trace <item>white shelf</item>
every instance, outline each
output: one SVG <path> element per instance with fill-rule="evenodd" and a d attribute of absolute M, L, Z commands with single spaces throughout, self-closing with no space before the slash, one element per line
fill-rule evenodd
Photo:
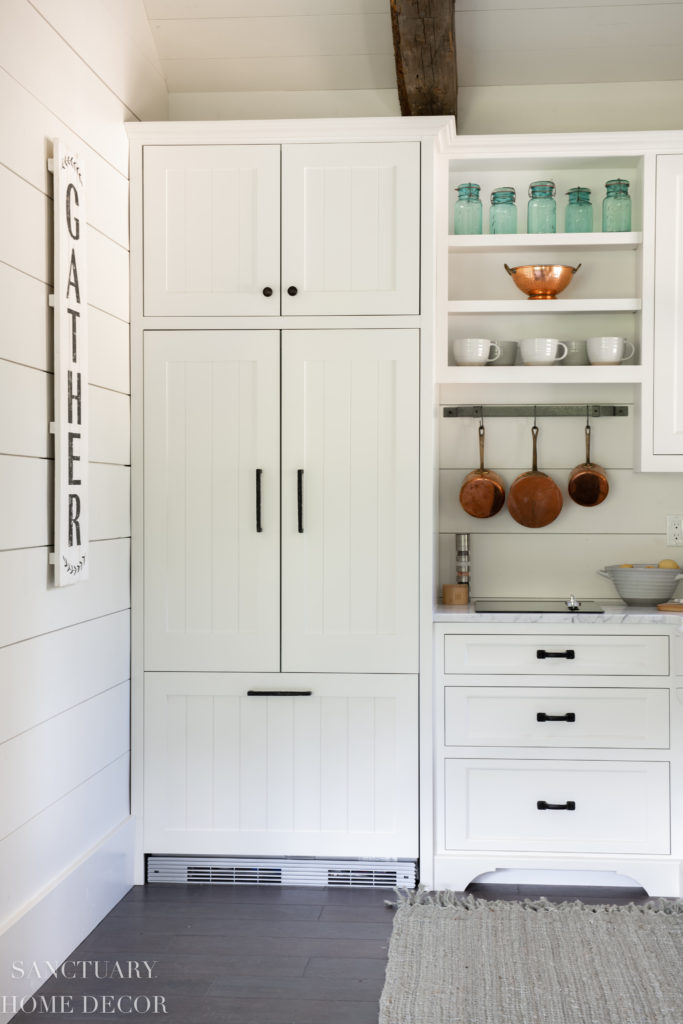
<path fill-rule="evenodd" d="M 590 249 L 603 251 L 636 250 L 642 245 L 642 232 L 621 232 L 604 233 L 597 232 L 593 233 L 512 234 L 506 235 L 448 235 L 448 250 L 453 252 L 470 253 L 503 253 L 515 250 L 535 250 L 560 249 L 567 252 L 578 252 Z"/>
<path fill-rule="evenodd" d="M 643 369 L 640 365 L 618 366 L 563 366 L 559 365 L 539 366 L 514 366 L 498 367 L 492 365 L 478 367 L 450 366 L 437 370 L 437 383 L 480 384 L 622 384 L 643 383 Z"/>
<path fill-rule="evenodd" d="M 500 313 L 547 314 L 581 312 L 638 312 L 642 307 L 641 299 L 625 298 L 596 298 L 594 299 L 579 299 L 531 300 L 527 299 L 481 300 L 452 300 L 447 303 L 448 314 Z"/>

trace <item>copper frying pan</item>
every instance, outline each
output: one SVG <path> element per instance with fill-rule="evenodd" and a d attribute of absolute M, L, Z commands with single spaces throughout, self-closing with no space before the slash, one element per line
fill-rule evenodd
<path fill-rule="evenodd" d="M 508 509 L 513 518 L 522 525 L 529 528 L 539 528 L 547 525 L 556 519 L 562 509 L 563 501 L 560 487 L 546 474 L 537 470 L 537 440 L 539 429 L 535 424 L 532 428 L 533 448 L 532 469 L 520 475 L 513 481 L 508 494 Z"/>
<path fill-rule="evenodd" d="M 484 453 L 485 431 L 482 423 L 479 428 L 480 469 L 471 471 L 464 479 L 460 490 L 459 499 L 462 507 L 469 515 L 478 518 L 489 518 L 499 512 L 505 501 L 505 488 L 503 480 L 498 473 L 484 468 Z"/>
<path fill-rule="evenodd" d="M 586 461 L 576 466 L 571 472 L 568 483 L 568 492 L 570 496 L 577 504 L 587 507 L 592 507 L 601 503 L 607 495 L 609 490 L 609 484 L 605 471 L 602 466 L 591 462 L 590 455 L 590 446 L 591 428 L 588 423 L 585 428 L 586 444 Z"/>

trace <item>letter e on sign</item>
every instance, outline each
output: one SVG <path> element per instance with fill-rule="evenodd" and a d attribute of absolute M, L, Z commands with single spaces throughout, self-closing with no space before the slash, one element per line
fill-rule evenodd
<path fill-rule="evenodd" d="M 88 449 L 87 284 L 85 238 L 85 185 L 78 157 L 70 154 L 59 140 L 54 139 L 54 157 L 47 162 L 54 178 L 54 292 L 50 299 L 54 312 L 54 421 L 51 427 L 54 437 L 55 472 L 54 513 L 55 526 L 53 563 L 55 585 L 61 586 L 80 582 L 88 577 Z"/>

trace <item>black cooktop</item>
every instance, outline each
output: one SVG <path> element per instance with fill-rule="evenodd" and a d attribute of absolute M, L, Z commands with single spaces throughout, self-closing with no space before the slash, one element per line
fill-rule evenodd
<path fill-rule="evenodd" d="M 595 602 L 590 600 L 578 601 L 579 607 L 568 607 L 568 599 L 520 599 L 475 599 L 473 603 L 475 612 L 539 613 L 599 614 L 604 613 L 603 607 Z"/>

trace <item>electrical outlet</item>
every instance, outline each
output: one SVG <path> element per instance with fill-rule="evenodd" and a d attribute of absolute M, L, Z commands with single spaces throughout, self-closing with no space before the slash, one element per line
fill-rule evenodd
<path fill-rule="evenodd" d="M 683 546 L 683 514 L 667 515 L 667 546 Z"/>

